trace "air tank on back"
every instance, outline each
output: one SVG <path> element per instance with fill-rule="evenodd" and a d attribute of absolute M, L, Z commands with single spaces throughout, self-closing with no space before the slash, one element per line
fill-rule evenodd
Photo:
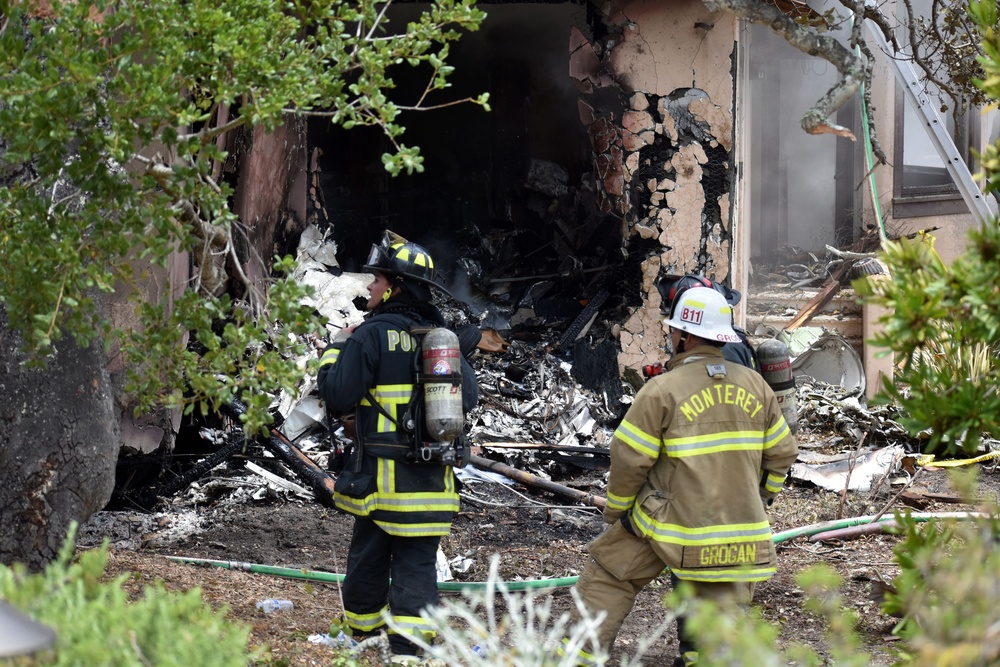
<path fill-rule="evenodd" d="M 438 442 L 450 442 L 458 438 L 464 425 L 459 339 L 455 333 L 445 328 L 434 328 L 424 336 L 422 346 L 422 369 L 424 376 L 424 398 L 425 424 L 428 436 Z"/>
<path fill-rule="evenodd" d="M 762 376 L 774 392 L 781 407 L 784 418 L 793 434 L 797 433 L 798 428 L 797 411 L 797 401 L 791 360 L 788 347 L 778 339 L 768 339 L 757 345 L 756 350 L 760 364 Z"/>

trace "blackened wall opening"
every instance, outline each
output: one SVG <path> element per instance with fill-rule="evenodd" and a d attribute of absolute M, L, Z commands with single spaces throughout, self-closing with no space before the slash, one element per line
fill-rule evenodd
<path fill-rule="evenodd" d="M 429 248 L 440 273 L 457 296 L 474 303 L 549 298 L 568 301 L 566 313 L 604 288 L 616 290 L 622 262 L 622 220 L 599 211 L 592 182 L 593 154 L 578 109 L 580 95 L 568 73 L 568 52 L 571 27 L 589 33 L 587 7 L 580 4 L 482 4 L 488 16 L 478 32 L 465 34 L 452 47 L 450 89 L 429 99 L 430 104 L 490 93 L 491 112 L 470 103 L 424 112 L 406 112 L 401 119 L 406 129 L 400 142 L 421 147 L 425 172 L 390 177 L 380 158 L 390 147 L 380 131 L 366 127 L 343 131 L 322 118 L 310 121 L 309 153 L 319 155 L 317 166 L 325 221 L 339 249 L 338 258 L 344 270 L 358 272 L 369 248 L 387 228 Z M 392 98 L 400 105 L 410 105 L 420 96 L 426 76 L 405 66 L 392 73 L 397 86 Z M 391 25 L 405 24 L 423 5 L 408 4 L 395 8 Z"/>

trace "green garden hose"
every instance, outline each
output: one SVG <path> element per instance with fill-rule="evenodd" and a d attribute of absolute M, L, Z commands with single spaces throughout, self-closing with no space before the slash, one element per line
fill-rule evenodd
<path fill-rule="evenodd" d="M 338 583 L 343 581 L 345 575 L 299 568 L 290 568 L 264 565 L 237 561 L 226 561 L 174 556 L 167 556 L 169 560 L 186 564 L 210 566 L 276 576 L 324 582 Z M 439 591 L 479 591 L 504 589 L 510 591 L 541 589 L 566 588 L 574 585 L 579 577 L 569 577 L 501 582 L 470 582 L 448 581 L 438 583 Z M 775 544 L 836 529 L 871 523 L 894 523 L 894 515 L 871 515 L 821 522 L 773 534 L 773 540 Z M 991 515 L 978 512 L 949 512 L 945 513 L 910 513 L 908 518 L 917 522 L 925 522 L 931 519 L 960 519 L 983 518 Z"/>

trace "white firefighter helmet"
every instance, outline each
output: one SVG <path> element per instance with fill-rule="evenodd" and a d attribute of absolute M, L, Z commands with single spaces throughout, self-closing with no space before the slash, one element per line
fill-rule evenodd
<path fill-rule="evenodd" d="M 687 290 L 680 295 L 673 310 L 672 316 L 664 320 L 668 326 L 702 338 L 727 343 L 741 341 L 732 326 L 732 308 L 721 293 L 708 287 L 696 287 Z"/>

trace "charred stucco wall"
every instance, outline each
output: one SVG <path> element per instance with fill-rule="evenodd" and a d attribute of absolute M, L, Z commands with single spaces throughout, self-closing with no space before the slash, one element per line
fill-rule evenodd
<path fill-rule="evenodd" d="M 608 33 L 591 41 L 575 34 L 571 44 L 571 75 L 581 83 L 581 120 L 588 126 L 595 157 L 595 175 L 602 210 L 622 216 L 625 243 L 647 249 L 641 266 L 643 302 L 621 326 L 619 365 L 633 368 L 662 357 L 663 331 L 655 282 L 659 276 L 697 272 L 725 281 L 733 268 L 730 198 L 734 180 L 733 137 L 735 22 L 730 15 L 710 13 L 700 2 L 685 0 L 636 0 L 599 8 Z M 604 92 L 611 87 L 623 92 L 624 104 L 616 108 Z"/>
<path fill-rule="evenodd" d="M 187 252 L 179 251 L 169 257 L 167 266 L 163 268 L 135 257 L 131 264 L 139 269 L 133 282 L 116 284 L 116 290 L 105 305 L 104 315 L 110 320 L 113 329 L 124 331 L 139 331 L 143 327 L 133 300 L 136 291 L 151 304 L 166 301 L 171 304 L 182 295 L 187 286 L 190 275 L 190 257 Z M 147 454 L 162 447 L 167 451 L 173 450 L 173 434 L 177 432 L 182 417 L 179 410 L 165 410 L 138 416 L 134 414 L 135 404 L 125 390 L 129 368 L 117 342 L 112 341 L 107 354 L 107 366 L 120 421 L 120 429 L 123 447 Z"/>
<path fill-rule="evenodd" d="M 260 284 L 270 278 L 269 259 L 274 252 L 289 252 L 282 245 L 282 239 L 304 228 L 307 206 L 304 124 L 291 118 L 287 123 L 268 134 L 259 128 L 250 136 L 236 137 L 231 144 L 232 158 L 220 176 L 231 182 L 235 190 L 235 208 L 243 227 L 235 236 L 243 272 L 250 280 Z M 129 297 L 138 289 L 150 303 L 176 299 L 190 285 L 191 258 L 188 252 L 179 252 L 172 256 L 166 270 L 137 259 L 133 262 L 141 268 L 142 281 L 134 285 L 119 285 L 116 293 L 105 305 L 105 314 L 116 329 L 131 331 L 141 327 Z M 147 454 L 161 447 L 171 450 L 180 424 L 180 411 L 170 411 L 133 417 L 134 406 L 123 390 L 127 380 L 125 362 L 117 346 L 108 351 L 108 366 L 120 416 L 123 447 Z M 227 287 L 239 295 L 242 287 L 231 279 Z M 229 262 L 228 256 L 220 256 L 219 262 Z M 233 276 L 232 268 L 227 266 L 226 273 Z"/>

